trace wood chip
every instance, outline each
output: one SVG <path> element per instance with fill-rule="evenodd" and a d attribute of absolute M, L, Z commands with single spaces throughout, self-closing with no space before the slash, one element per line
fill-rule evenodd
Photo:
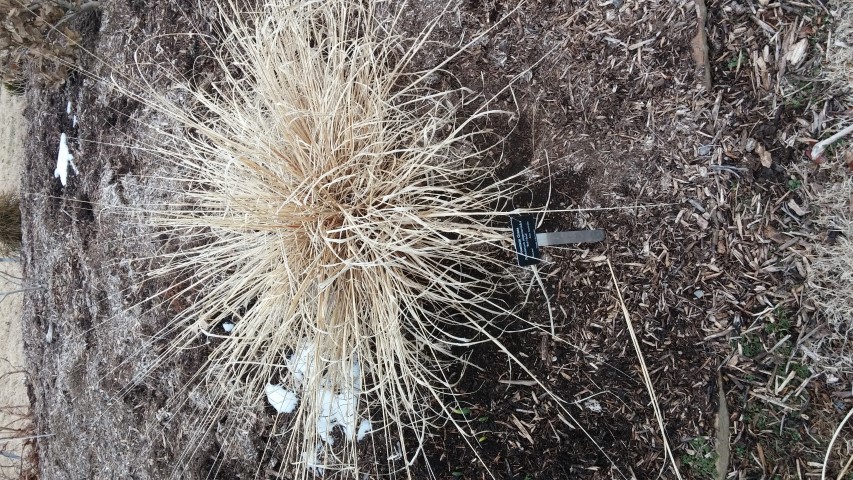
<path fill-rule="evenodd" d="M 779 400 L 750 390 L 749 394 L 754 397 L 765 402 L 772 404 L 789 411 L 794 411 L 795 409 L 786 404 Z"/>
<path fill-rule="evenodd" d="M 786 57 L 789 63 L 795 66 L 802 62 L 805 59 L 808 47 L 808 39 L 804 38 L 798 42 L 787 52 Z"/>
<path fill-rule="evenodd" d="M 536 445 L 532 438 L 530 434 L 524 424 L 513 414 L 511 418 L 513 423 L 516 427 L 521 435 L 530 442 L 531 445 Z"/>
<path fill-rule="evenodd" d="M 769 151 L 768 152 L 762 143 L 756 143 L 755 152 L 759 157 L 762 166 L 766 168 L 770 168 L 773 162 L 771 154 Z"/>
<path fill-rule="evenodd" d="M 808 210 L 802 207 L 792 198 L 787 204 L 790 209 L 797 215 L 802 217 L 810 213 Z"/>

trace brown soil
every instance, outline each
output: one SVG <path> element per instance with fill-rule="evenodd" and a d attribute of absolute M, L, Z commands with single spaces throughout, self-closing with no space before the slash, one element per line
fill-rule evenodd
<path fill-rule="evenodd" d="M 447 67 L 460 83 L 519 115 L 509 123 L 491 126 L 498 134 L 513 129 L 500 157 L 508 173 L 529 164 L 542 174 L 530 184 L 534 203 L 550 192 L 553 208 L 585 207 L 591 211 L 549 215 L 542 229 L 602 228 L 608 240 L 597 245 L 548 249 L 541 269 L 547 287 L 528 302 L 523 314 L 542 322 L 551 306 L 560 343 L 538 335 L 507 336 L 504 341 L 562 398 L 573 403 L 573 419 L 561 417 L 554 403 L 533 387 L 511 382 L 527 380 L 493 347 L 479 347 L 471 356 L 483 371 L 470 370 L 460 388 L 469 392 L 465 413 L 482 431 L 473 450 L 451 429 L 437 431 L 416 469 L 418 478 L 488 478 L 474 451 L 499 479 L 654 478 L 667 467 L 660 436 L 603 256 L 612 260 L 660 402 L 667 433 L 685 478 L 708 478 L 700 463 L 713 453 L 719 389 L 724 389 L 732 424 L 730 471 L 740 478 L 814 473 L 832 429 L 852 400 L 839 394 L 847 381 L 829 385 L 807 370 L 799 339 L 814 327 L 812 313 L 800 303 L 808 245 L 799 239 L 812 233 L 808 218 L 790 207 L 806 203 L 789 181 L 786 165 L 804 162 L 801 152 L 822 127 L 809 132 L 799 120 L 825 104 L 829 115 L 843 107 L 815 92 L 795 103 L 781 93 L 817 61 L 810 57 L 797 67 L 772 56 L 787 49 L 784 36 L 770 37 L 762 25 L 798 37 L 794 24 L 825 33 L 827 17 L 822 9 L 761 4 L 758 10 L 727 0 L 712 6 L 708 26 L 713 88 L 704 93 L 689 47 L 697 26 L 693 3 L 528 1 L 511 14 L 515 1 L 461 1 L 437 34 L 439 38 L 467 38 L 509 14 L 483 42 Z M 201 444 L 191 444 L 198 420 L 191 406 L 205 405 L 205 392 L 186 384 L 200 364 L 202 350 L 177 356 L 148 376 L 164 339 L 151 338 L 169 321 L 171 306 L 152 299 L 167 287 L 146 277 L 165 241 L 147 227 L 139 206 L 163 200 L 161 177 L 168 167 L 128 146 L 145 142 L 147 125 L 160 120 L 148 107 L 127 100 L 97 81 L 112 72 L 130 76 L 134 52 L 171 60 L 180 73 L 194 73 L 199 47 L 186 37 L 157 37 L 172 32 L 209 31 L 210 13 L 193 2 L 117 0 L 73 20 L 92 56 L 81 56 L 82 74 L 74 74 L 59 92 L 30 89 L 27 112 L 31 125 L 25 179 L 24 270 L 29 281 L 45 287 L 26 296 L 23 319 L 36 431 L 49 435 L 37 445 L 41 477 L 48 479 L 113 478 L 268 478 L 279 470 L 271 411 L 224 412 Z M 67 133 L 78 171 L 64 188 L 53 177 L 59 134 Z M 413 31 L 436 15 L 439 2 L 413 2 L 402 24 Z M 773 155 L 770 167 L 762 166 L 754 144 L 760 144 Z M 75 127 L 64 109 L 69 100 L 80 123 Z M 513 89 L 499 93 L 517 75 Z"/>

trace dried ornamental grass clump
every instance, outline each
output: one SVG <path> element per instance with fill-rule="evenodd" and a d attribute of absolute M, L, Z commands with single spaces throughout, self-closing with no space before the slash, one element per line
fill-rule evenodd
<path fill-rule="evenodd" d="M 22 230 L 20 206 L 20 199 L 16 194 L 10 193 L 0 193 L 0 254 L 6 254 L 18 251 L 20 247 L 22 238 Z"/>
<path fill-rule="evenodd" d="M 825 74 L 830 82 L 840 90 L 849 106 L 853 101 L 853 0 L 834 0 L 829 3 L 834 19 L 832 42 L 826 53 Z"/>
<path fill-rule="evenodd" d="M 850 341 L 853 336 L 853 178 L 844 164 L 828 164 L 836 173 L 835 177 L 826 184 L 825 188 L 811 198 L 812 203 L 820 211 L 816 222 L 828 232 L 827 241 L 815 244 L 817 257 L 812 261 L 809 276 L 810 295 L 827 323 L 827 330 L 810 344 L 813 350 L 810 356 L 822 370 L 838 375 L 853 375 L 853 352 Z M 849 157 L 853 158 L 853 152 L 848 152 Z"/>
<path fill-rule="evenodd" d="M 223 41 L 214 58 L 220 78 L 202 87 L 186 81 L 165 93 L 152 87 L 142 94 L 126 91 L 181 125 L 180 132 L 158 130 L 161 141 L 144 148 L 178 165 L 177 181 L 187 186 L 185 203 L 166 205 L 153 212 L 156 224 L 187 243 L 154 274 L 164 278 L 188 278 L 177 287 L 194 301 L 168 328 L 176 349 L 196 345 L 201 335 L 220 337 L 201 372 L 215 405 L 204 418 L 213 423 L 227 409 L 266 397 L 280 413 L 276 432 L 289 436 L 281 468 L 297 479 L 323 472 L 351 477 L 359 475 L 357 439 L 370 435 L 378 462 L 389 461 L 388 468 L 406 468 L 417 457 L 432 428 L 453 421 L 453 363 L 464 369 L 463 347 L 490 340 L 512 356 L 498 341 L 495 320 L 512 312 L 494 298 L 513 287 L 511 244 L 505 213 L 499 211 L 516 192 L 517 177 L 500 179 L 481 159 L 485 148 L 472 141 L 479 119 L 501 113 L 470 105 L 475 97 L 465 90 L 432 89 L 427 81 L 443 73 L 440 65 L 427 71 L 409 72 L 414 57 L 429 43 L 429 29 L 415 38 L 404 38 L 378 19 L 374 2 L 272 0 L 247 13 L 233 4 L 219 6 Z M 475 113 L 462 117 L 459 110 L 465 105 Z"/>

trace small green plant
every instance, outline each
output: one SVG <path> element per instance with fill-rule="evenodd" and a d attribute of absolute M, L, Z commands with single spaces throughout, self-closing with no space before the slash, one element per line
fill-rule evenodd
<path fill-rule="evenodd" d="M 786 100 L 786 105 L 791 109 L 795 110 L 799 109 L 803 107 L 803 102 L 800 98 L 794 97 Z"/>
<path fill-rule="evenodd" d="M 745 66 L 746 62 L 746 57 L 742 51 L 739 51 L 737 56 L 730 58 L 726 65 L 727 69 L 728 70 L 732 71 L 738 68 L 739 63 L 741 67 Z"/>
<path fill-rule="evenodd" d="M 789 333 L 792 326 L 791 320 L 787 311 L 783 306 L 777 306 L 774 310 L 774 321 L 765 325 L 765 332 L 769 334 L 776 334 L 785 335 Z"/>
<path fill-rule="evenodd" d="M 793 90 L 789 91 L 783 99 L 786 108 L 790 110 L 799 110 L 808 106 L 813 100 L 815 86 L 813 82 L 803 81 L 792 81 Z"/>
<path fill-rule="evenodd" d="M 20 205 L 20 201 L 17 195 L 10 193 L 2 193 L 0 196 L 0 253 L 5 255 L 11 253 L 17 252 L 20 247 L 22 238 Z"/>
<path fill-rule="evenodd" d="M 791 442 L 798 443 L 802 442 L 802 436 L 799 431 L 795 428 L 785 428 L 785 435 Z"/>
<path fill-rule="evenodd" d="M 795 191 L 799 189 L 802 185 L 802 181 L 794 178 L 790 178 L 788 182 L 788 187 L 790 191 Z"/>
<path fill-rule="evenodd" d="M 683 464 L 698 478 L 713 478 L 716 471 L 716 455 L 708 439 L 703 437 L 697 437 L 690 441 L 686 450 L 681 459 Z"/>
<path fill-rule="evenodd" d="M 790 369 L 796 371 L 799 378 L 804 379 L 808 378 L 811 374 L 810 369 L 806 366 L 800 363 L 791 363 Z"/>
<path fill-rule="evenodd" d="M 747 335 L 741 338 L 741 344 L 742 354 L 747 357 L 752 358 L 762 352 L 763 348 L 760 340 L 757 336 L 753 335 Z"/>
<path fill-rule="evenodd" d="M 770 413 L 765 409 L 757 406 L 754 410 L 754 414 L 751 419 L 752 420 L 752 424 L 756 430 L 760 431 L 765 430 L 773 423 L 773 419 Z"/>

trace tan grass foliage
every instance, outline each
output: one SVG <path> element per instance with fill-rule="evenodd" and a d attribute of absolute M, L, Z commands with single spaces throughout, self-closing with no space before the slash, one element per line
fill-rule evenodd
<path fill-rule="evenodd" d="M 813 358 L 824 371 L 839 373 L 853 373 L 853 358 L 851 350 L 851 335 L 853 331 L 853 175 L 853 152 L 848 139 L 843 138 L 828 147 L 834 149 L 828 155 L 829 161 L 821 167 L 827 171 L 829 180 L 812 196 L 811 201 L 818 211 L 817 223 L 829 234 L 826 238 L 815 243 L 818 256 L 811 266 L 809 277 L 810 290 L 822 316 L 826 319 L 829 331 L 827 335 L 817 337 L 813 343 L 814 353 Z M 831 45 L 828 51 L 824 72 L 837 90 L 848 93 L 847 100 L 849 106 L 853 106 L 853 0 L 834 0 L 831 4 L 835 22 Z"/>
<path fill-rule="evenodd" d="M 834 29 L 827 53 L 827 61 L 824 67 L 824 72 L 833 83 L 846 91 L 848 104 L 853 104 L 853 0 L 834 0 L 830 2 L 835 22 Z"/>
<path fill-rule="evenodd" d="M 20 201 L 17 195 L 12 193 L 0 193 L 0 254 L 8 254 L 17 251 L 20 247 L 22 237 L 21 228 L 21 224 Z"/>
<path fill-rule="evenodd" d="M 814 195 L 812 202 L 819 210 L 818 223 L 829 233 L 825 241 L 816 242 L 817 258 L 812 262 L 809 280 L 813 297 L 830 330 L 827 335 L 818 337 L 814 352 L 819 356 L 818 363 L 827 371 L 834 372 L 853 373 L 853 352 L 850 347 L 853 330 L 853 178 L 847 165 L 839 162 L 826 166 L 836 172 L 834 180 L 827 183 L 823 190 Z M 840 157 L 850 156 L 853 160 L 853 150 L 846 153 L 841 152 Z"/>
<path fill-rule="evenodd" d="M 463 432 L 467 427 L 454 422 L 453 364 L 464 367 L 464 347 L 498 339 L 497 321 L 513 313 L 493 298 L 516 286 L 506 214 L 498 211 L 516 192 L 514 179 L 498 179 L 494 169 L 477 161 L 488 147 L 472 141 L 479 118 L 505 114 L 472 105 L 464 118 L 458 111 L 476 99 L 463 89 L 439 90 L 427 85 L 443 75 L 440 65 L 427 71 L 409 72 L 412 60 L 430 40 L 428 30 L 416 38 L 402 38 L 376 16 L 383 2 L 270 0 L 249 13 L 223 2 L 219 18 L 225 41 L 214 56 L 221 77 L 202 87 L 185 82 L 168 95 L 153 87 L 141 94 L 126 91 L 183 126 L 182 132 L 158 130 L 159 141 L 143 148 L 181 167 L 176 180 L 187 185 L 186 203 L 167 205 L 152 212 L 156 223 L 187 244 L 154 274 L 167 279 L 188 278 L 179 288 L 194 301 L 169 328 L 176 348 L 195 347 L 200 338 L 215 337 L 217 344 L 201 374 L 213 400 L 204 421 L 215 422 L 227 411 L 256 408 L 268 384 L 283 384 L 300 397 L 294 414 L 280 416 L 275 432 L 289 437 L 281 469 L 298 479 L 320 471 L 359 478 L 357 443 L 352 432 L 339 430 L 334 444 L 322 441 L 328 425 L 328 395 L 354 399 L 339 408 L 355 425 L 360 418 L 372 419 L 376 444 L 366 448 L 392 468 L 405 468 L 416 458 L 433 427 L 450 422 Z M 294 359 L 307 352 L 307 374 L 298 374 Z M 230 335 L 222 330 L 223 321 L 236 324 Z"/>

